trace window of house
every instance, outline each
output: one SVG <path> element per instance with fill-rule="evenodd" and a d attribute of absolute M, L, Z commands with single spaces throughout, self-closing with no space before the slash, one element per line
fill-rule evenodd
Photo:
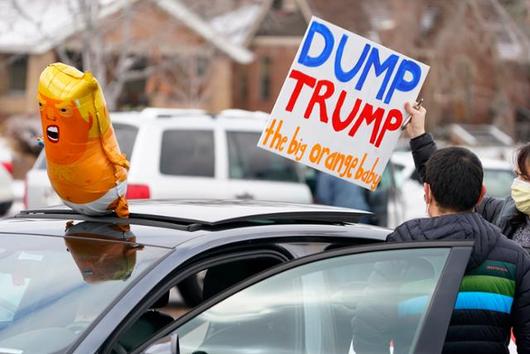
<path fill-rule="evenodd" d="M 206 56 L 199 55 L 196 59 L 196 73 L 199 78 L 204 76 L 207 72 L 209 64 L 209 60 Z"/>
<path fill-rule="evenodd" d="M 267 57 L 263 57 L 261 61 L 260 80 L 260 98 L 265 101 L 270 99 L 271 93 L 271 69 L 270 71 L 271 63 L 271 59 Z"/>
<path fill-rule="evenodd" d="M 127 80 L 124 84 L 120 97 L 117 104 L 121 107 L 133 108 L 134 107 L 142 107 L 148 105 L 148 101 L 147 97 L 145 93 L 146 89 L 147 78 L 143 76 Z M 130 70 L 133 71 L 140 71 L 145 70 L 148 64 L 147 58 L 143 57 L 134 58 L 135 61 Z"/>
<path fill-rule="evenodd" d="M 8 90 L 13 93 L 25 92 L 26 88 L 27 74 L 28 59 L 28 55 L 21 55 L 17 56 L 14 56 L 8 65 L 8 73 L 9 77 Z"/>
<path fill-rule="evenodd" d="M 68 59 L 68 63 L 76 68 L 81 71 L 84 71 L 83 62 L 83 55 L 81 51 L 71 50 L 66 50 L 64 54 L 65 54 Z"/>
<path fill-rule="evenodd" d="M 474 116 L 473 107 L 474 109 L 474 75 L 473 64 L 467 57 L 462 57 L 457 60 L 455 67 L 455 76 L 454 92 L 456 96 L 456 104 L 457 111 L 455 115 L 457 117 L 464 121 L 470 119 Z"/>
<path fill-rule="evenodd" d="M 239 84 L 239 96 L 240 102 L 242 105 L 246 105 L 248 100 L 248 89 L 249 91 L 248 82 L 248 76 L 247 72 L 244 68 L 241 72 Z"/>

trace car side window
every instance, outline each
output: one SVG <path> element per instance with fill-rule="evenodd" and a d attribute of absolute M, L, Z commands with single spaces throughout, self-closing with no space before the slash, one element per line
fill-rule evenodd
<path fill-rule="evenodd" d="M 145 350 L 147 354 L 175 353 L 178 342 L 181 354 L 209 353 L 224 354 L 244 352 L 293 354 L 298 353 L 332 354 L 337 353 L 369 353 L 412 352 L 414 348 L 433 294 L 449 254 L 449 249 L 440 248 L 378 251 L 360 254 L 336 256 L 291 268 L 252 285 L 229 297 L 194 317 L 167 336 L 160 339 Z"/>
<path fill-rule="evenodd" d="M 301 182 L 301 179 L 296 164 L 292 161 L 273 154 L 268 153 L 260 149 L 256 146 L 261 134 L 255 132 L 227 131 L 227 137 L 229 164 L 229 177 L 235 179 L 259 180 L 264 181 Z"/>
<path fill-rule="evenodd" d="M 209 267 L 180 281 L 173 289 L 164 293 L 142 313 L 138 319 L 125 328 L 113 345 L 111 352 L 117 354 L 131 352 L 149 340 L 159 331 L 173 322 L 193 307 L 223 291 L 229 287 L 251 276 L 281 263 L 287 260 L 277 256 L 264 254 L 223 262 Z M 178 298 L 177 289 L 185 303 L 184 306 L 175 306 Z"/>
<path fill-rule="evenodd" d="M 119 144 L 121 152 L 126 155 L 127 159 L 130 160 L 135 143 L 138 132 L 138 128 L 129 124 L 113 123 L 113 127 L 115 132 L 116 138 Z"/>
<path fill-rule="evenodd" d="M 190 176 L 209 177 L 214 177 L 215 156 L 213 131 L 209 130 L 168 130 L 163 133 L 160 161 L 160 173 L 167 175 Z"/>

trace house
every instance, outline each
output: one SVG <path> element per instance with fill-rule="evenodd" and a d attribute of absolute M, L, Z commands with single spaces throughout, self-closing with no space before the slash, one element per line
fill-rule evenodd
<path fill-rule="evenodd" d="M 143 105 L 177 107 L 200 107 L 213 111 L 230 107 L 269 112 L 283 84 L 311 17 L 317 16 L 424 62 L 432 67 L 423 90 L 431 127 L 443 130 L 450 123 L 475 124 L 493 124 L 512 136 L 524 131 L 530 132 L 530 117 L 526 116 L 530 108 L 530 53 L 528 26 L 530 4 L 527 0 L 221 0 L 99 0 L 100 6 L 97 36 L 90 43 L 103 43 L 104 53 L 109 53 L 106 67 L 100 70 L 107 100 L 113 103 L 110 107 L 127 108 Z M 39 39 L 40 46 L 21 38 L 21 34 L 4 36 L 0 26 L 0 54 L 0 59 L 7 64 L 0 68 L 0 92 L 0 111 L 6 113 L 35 110 L 34 94 L 39 71 L 48 63 L 58 59 L 61 51 L 75 54 L 84 61 L 91 60 L 84 49 L 90 27 L 78 20 L 45 32 L 50 34 Z M 43 9 L 32 8 L 42 19 L 40 27 L 51 27 Z M 124 58 L 129 60 L 129 69 L 123 72 L 121 65 L 109 65 Z M 46 0 L 15 0 L 20 3 L 27 2 L 49 4 Z M 528 130 L 515 129 L 515 123 L 528 125 Z M 6 3 L 0 3 L 0 18 L 5 12 Z M 57 0 L 54 4 L 73 0 Z M 26 24 L 25 30 L 29 32 L 31 27 Z M 519 139 L 530 139 L 524 134 Z"/>
<path fill-rule="evenodd" d="M 247 49 L 228 40 L 180 2 L 175 0 L 113 0 L 99 0 L 87 4 L 100 6 L 88 9 L 74 6 L 86 3 L 64 0 L 50 2 L 46 0 L 18 0 L 13 2 L 0 2 L 0 58 L 0 114 L 6 115 L 36 112 L 37 108 L 35 96 L 40 73 L 46 65 L 65 58 L 72 64 L 81 68 L 84 62 L 91 62 L 94 73 L 102 86 L 109 105 L 112 109 L 125 106 L 145 105 L 168 106 L 199 106 L 214 111 L 232 106 L 231 95 L 231 67 L 234 62 L 242 65 L 250 62 L 254 55 Z"/>

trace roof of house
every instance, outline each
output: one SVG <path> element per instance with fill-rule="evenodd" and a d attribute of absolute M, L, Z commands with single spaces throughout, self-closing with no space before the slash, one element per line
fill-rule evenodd
<path fill-rule="evenodd" d="M 371 0 L 369 3 L 363 0 L 295 0 L 297 8 L 290 11 L 274 8 L 272 0 L 226 0 L 222 1 L 200 0 L 154 0 L 153 3 L 179 21 L 224 53 L 239 63 L 249 63 L 254 56 L 246 47 L 254 36 L 302 36 L 312 15 L 317 16 L 358 34 L 377 40 L 379 31 L 394 28 L 397 20 L 392 2 L 380 0 Z M 74 34 L 80 32 L 83 28 L 78 9 L 80 2 L 75 0 L 13 0 L 0 2 L 0 52 L 19 53 L 42 53 L 55 47 Z M 493 34 L 500 57 L 506 60 L 530 60 L 530 46 L 527 34 L 519 28 L 504 8 L 495 0 L 477 2 L 477 14 L 485 21 L 481 22 L 485 30 Z M 145 0 L 98 0 L 101 7 L 100 17 L 106 17 L 115 14 L 127 4 Z M 418 23 L 417 34 L 426 26 L 435 27 L 433 7 L 440 2 L 432 0 L 425 0 L 425 12 Z"/>
<path fill-rule="evenodd" d="M 361 35 L 366 35 L 372 30 L 371 17 L 371 12 L 367 12 L 367 6 L 366 1 L 360 0 L 335 0 L 331 1 L 327 0 L 305 0 L 310 10 L 312 15 L 319 17 L 336 25 Z M 371 6 L 374 1 L 370 1 L 368 5 Z"/>
<path fill-rule="evenodd" d="M 273 10 L 267 12 L 263 19 L 261 24 L 256 32 L 256 36 L 303 36 L 306 30 L 308 23 L 301 10 L 291 11 Z"/>
<path fill-rule="evenodd" d="M 72 0 L 13 0 L 0 2 L 0 52 L 9 53 L 25 53 L 38 54 L 43 53 L 57 46 L 71 36 L 83 30 L 83 22 L 80 16 L 84 13 L 80 8 L 80 2 Z M 231 28 L 231 32 L 226 34 L 213 26 L 187 7 L 184 2 L 177 0 L 154 0 L 155 4 L 178 21 L 182 23 L 224 53 L 239 63 L 249 63 L 253 58 L 253 54 L 237 42 L 237 29 Z M 113 15 L 124 8 L 126 4 L 132 4 L 143 0 L 98 0 L 100 8 L 98 15 L 100 19 Z"/>
<path fill-rule="evenodd" d="M 226 0 L 222 1 L 200 0 L 181 0 L 179 1 L 217 31 L 234 43 L 246 46 L 249 40 L 254 34 L 258 27 L 262 22 L 264 16 L 268 13 L 273 0 Z"/>
<path fill-rule="evenodd" d="M 245 48 L 234 42 L 227 36 L 215 29 L 207 22 L 202 19 L 195 13 L 187 8 L 184 4 L 177 0 L 157 0 L 156 2 L 161 8 L 174 17 L 179 20 L 211 43 L 220 50 L 238 62 L 243 64 L 251 62 L 253 59 L 253 54 Z"/>
<path fill-rule="evenodd" d="M 83 29 L 79 16 L 82 12 L 79 7 L 80 3 L 72 0 L 57 0 L 53 1 L 41 0 L 12 0 L 0 2 L 0 52 L 17 53 L 29 53 L 40 54 L 53 48 L 70 36 Z M 100 18 L 111 15 L 122 9 L 127 0 L 98 0 L 101 7 L 99 14 Z M 134 2 L 139 0 L 131 0 Z"/>
<path fill-rule="evenodd" d="M 255 3 L 249 3 L 211 18 L 208 22 L 213 29 L 222 34 L 233 42 L 239 45 L 244 45 L 248 37 L 251 35 L 253 28 L 262 15 L 264 8 L 263 4 Z"/>

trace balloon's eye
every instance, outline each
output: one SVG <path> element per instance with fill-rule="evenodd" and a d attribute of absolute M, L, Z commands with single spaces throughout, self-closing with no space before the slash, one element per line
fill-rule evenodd
<path fill-rule="evenodd" d="M 61 107 L 57 107 L 59 114 L 64 117 L 68 117 L 72 116 L 73 110 L 72 112 L 72 108 L 68 106 L 65 106 Z"/>

